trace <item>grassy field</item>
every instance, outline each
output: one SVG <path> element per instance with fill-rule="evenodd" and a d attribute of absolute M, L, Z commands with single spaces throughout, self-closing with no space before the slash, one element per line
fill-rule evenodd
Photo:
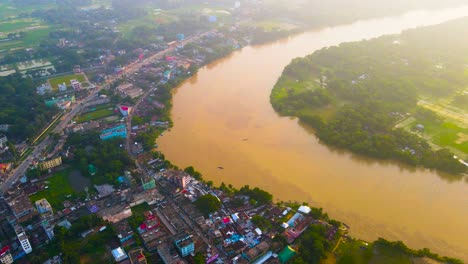
<path fill-rule="evenodd" d="M 65 82 L 68 87 L 70 84 L 70 80 L 75 79 L 79 81 L 80 82 L 85 82 L 86 80 L 85 76 L 82 74 L 76 74 L 72 75 L 69 75 L 56 77 L 49 79 L 49 83 L 54 91 L 58 89 L 58 85 Z"/>
<path fill-rule="evenodd" d="M 114 111 L 110 109 L 101 109 L 95 111 L 86 113 L 82 115 L 77 118 L 77 122 L 80 123 L 86 122 L 92 120 L 94 120 L 110 116 L 114 114 Z"/>
<path fill-rule="evenodd" d="M 0 18 L 8 18 L 15 17 L 22 13 L 31 13 L 32 11 L 41 9 L 41 10 L 53 8 L 57 5 L 51 1 L 50 3 L 31 4 L 23 5 L 17 5 L 14 0 L 0 0 Z"/>
<path fill-rule="evenodd" d="M 51 30 L 47 24 L 40 20 L 35 18 L 27 17 L 28 15 L 35 10 L 44 9 L 49 9 L 54 7 L 55 3 L 41 4 L 30 4 L 26 5 L 20 4 L 12 0 L 0 0 L 0 39 L 5 40 L 5 41 L 0 42 L 0 52 L 7 52 L 13 49 L 20 49 L 32 47 L 39 45 L 42 39 L 46 38 Z M 23 32 L 25 33 L 24 37 L 18 39 L 6 40 L 9 33 L 17 33 L 19 32 Z"/>
<path fill-rule="evenodd" d="M 430 108 L 425 106 L 425 108 L 435 112 L 440 116 L 441 120 L 418 119 L 414 117 L 410 117 L 398 123 L 395 127 L 399 128 L 403 128 L 408 131 L 411 131 L 416 133 L 438 147 L 448 148 L 458 156 L 463 159 L 468 158 L 468 125 L 464 120 L 464 116 L 450 110 L 446 110 L 441 106 L 433 106 L 431 103 Z M 420 130 L 415 129 L 418 124 L 424 125 L 424 129 Z M 451 118 L 456 116 L 456 119 Z"/>
<path fill-rule="evenodd" d="M 400 250 L 390 247 L 372 244 L 366 245 L 365 242 L 357 240 L 348 240 L 339 246 L 336 252 L 337 258 L 337 262 L 335 263 L 342 264 L 412 264 L 414 257 Z"/>
<path fill-rule="evenodd" d="M 76 194 L 68 180 L 68 175 L 70 172 L 70 170 L 65 170 L 58 172 L 51 177 L 46 180 L 47 185 L 48 189 L 39 192 L 28 197 L 33 203 L 39 199 L 46 198 L 53 208 L 55 210 L 59 210 L 63 209 L 63 201 L 68 200 L 67 195 L 72 195 L 72 197 L 76 197 L 77 193 Z"/>

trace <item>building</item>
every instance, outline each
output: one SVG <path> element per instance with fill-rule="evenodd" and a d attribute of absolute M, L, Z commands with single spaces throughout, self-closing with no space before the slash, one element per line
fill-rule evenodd
<path fill-rule="evenodd" d="M 126 220 L 124 220 L 114 224 L 115 231 L 116 229 L 117 236 L 121 244 L 121 246 L 125 247 L 130 245 L 135 244 L 134 233 L 132 229 Z"/>
<path fill-rule="evenodd" d="M 44 198 L 43 199 L 37 200 L 35 203 L 37 211 L 41 214 L 46 214 L 50 213 L 53 214 L 53 210 L 49 202 Z"/>
<path fill-rule="evenodd" d="M 49 223 L 47 220 L 44 220 L 42 224 L 42 226 L 46 234 L 49 239 L 49 240 L 53 240 L 55 237 L 54 230 L 54 226 L 50 224 Z"/>
<path fill-rule="evenodd" d="M 62 165 L 62 160 L 60 156 L 54 159 L 42 162 L 39 166 L 41 170 L 46 170 L 54 168 L 59 166 Z"/>
<path fill-rule="evenodd" d="M 0 131 L 3 132 L 7 132 L 10 126 L 9 124 L 0 124 Z"/>
<path fill-rule="evenodd" d="M 61 83 L 63 84 L 58 84 L 58 90 L 61 92 L 65 92 L 67 90 L 67 86 L 66 83 Z"/>
<path fill-rule="evenodd" d="M 128 258 L 128 256 L 124 249 L 123 249 L 120 247 L 117 248 L 112 250 L 111 252 L 116 262 L 120 262 Z"/>
<path fill-rule="evenodd" d="M 147 179 L 146 180 L 142 178 L 141 177 L 142 186 L 145 191 L 147 190 L 154 189 L 156 187 L 155 180 L 153 178 Z"/>
<path fill-rule="evenodd" d="M 28 254 L 32 252 L 32 248 L 28 238 L 24 231 L 21 227 L 17 226 L 15 229 L 17 236 L 18 239 L 23 250 L 26 254 Z"/>
<path fill-rule="evenodd" d="M 40 95 L 46 95 L 44 94 L 48 93 L 52 92 L 52 87 L 48 84 L 42 84 L 42 85 L 36 88 L 36 92 Z"/>
<path fill-rule="evenodd" d="M 182 233 L 180 234 L 175 236 L 174 241 L 174 243 L 177 249 L 182 257 L 185 257 L 193 253 L 195 249 L 194 240 L 193 242 L 192 236 L 186 233 Z"/>
<path fill-rule="evenodd" d="M 119 106 L 119 108 L 118 108 L 120 112 L 123 115 L 121 116 L 127 117 L 130 112 L 130 107 L 122 105 L 123 106 Z"/>
<path fill-rule="evenodd" d="M 77 90 L 81 90 L 81 83 L 75 79 L 71 79 L 73 80 L 70 80 L 71 85 L 73 89 Z"/>
<path fill-rule="evenodd" d="M 191 180 L 191 176 L 188 174 L 182 171 L 174 170 L 169 170 L 165 172 L 165 177 L 170 181 L 177 185 L 179 188 L 183 188 L 184 189 L 187 187 Z"/>
<path fill-rule="evenodd" d="M 9 246 L 6 246 L 1 249 L 0 250 L 0 263 L 3 264 L 12 264 L 13 262 L 13 258 L 10 252 L 10 250 Z"/>
<path fill-rule="evenodd" d="M 10 207 L 12 211 L 14 216 L 21 222 L 21 221 L 25 221 L 29 219 L 34 215 L 35 211 L 35 209 L 31 202 L 26 195 L 22 194 L 8 200 L 8 204 Z"/>
<path fill-rule="evenodd" d="M 8 142 L 8 139 L 6 135 L 0 134 L 0 148 L 4 148 L 5 147 L 7 142 Z"/>
<path fill-rule="evenodd" d="M 126 138 L 127 136 L 127 130 L 125 124 L 124 124 L 111 128 L 107 129 L 103 131 L 102 131 L 100 136 L 101 140 L 105 140 L 110 139 L 115 137 L 119 137 Z"/>

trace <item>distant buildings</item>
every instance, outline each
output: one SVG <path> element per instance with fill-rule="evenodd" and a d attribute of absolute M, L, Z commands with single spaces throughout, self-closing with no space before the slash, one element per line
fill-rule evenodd
<path fill-rule="evenodd" d="M 48 170 L 59 166 L 62 165 L 62 160 L 60 156 L 59 157 L 47 161 L 41 162 L 39 166 L 41 170 Z"/>
<path fill-rule="evenodd" d="M 195 248 L 193 239 L 192 239 L 191 235 L 190 235 L 186 233 L 181 233 L 174 238 L 174 243 L 178 251 L 182 257 L 185 257 L 189 255 L 194 252 Z"/>
<path fill-rule="evenodd" d="M 133 84 L 129 83 L 126 83 L 119 85 L 116 89 L 120 92 L 123 97 L 128 96 L 132 98 L 138 97 L 139 96 L 143 94 L 143 90 L 140 88 L 136 87 L 135 88 Z"/>
<path fill-rule="evenodd" d="M 45 95 L 47 93 L 51 93 L 52 91 L 52 87 L 48 84 L 42 84 L 42 85 L 36 88 L 36 92 L 40 95 Z"/>

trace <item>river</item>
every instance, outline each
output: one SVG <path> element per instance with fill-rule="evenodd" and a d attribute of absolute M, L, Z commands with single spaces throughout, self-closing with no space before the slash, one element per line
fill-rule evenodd
<path fill-rule="evenodd" d="M 312 205 L 322 207 L 332 217 L 348 224 L 352 235 L 367 240 L 373 240 L 379 237 L 394 240 L 402 240 L 411 247 L 418 248 L 426 247 L 437 253 L 460 258 L 468 263 L 468 181 L 448 175 L 442 175 L 428 170 L 411 168 L 392 162 L 377 161 L 330 148 L 319 143 L 311 130 L 301 125 L 295 118 L 281 117 L 274 111 L 269 101 L 270 92 L 283 69 L 293 58 L 309 54 L 323 47 L 396 33 L 409 28 L 440 23 L 452 19 L 468 15 L 468 6 L 460 8 L 412 12 L 399 16 L 360 21 L 350 24 L 314 30 L 279 41 L 259 46 L 249 46 L 203 68 L 174 91 L 172 116 L 175 126 L 156 141 L 168 160 L 181 167 L 192 165 L 203 174 L 206 180 L 212 180 L 217 184 L 224 182 L 239 187 L 246 184 L 260 187 L 270 192 L 278 199 L 285 200 L 307 201 Z M 218 166 L 225 167 L 221 171 Z"/>

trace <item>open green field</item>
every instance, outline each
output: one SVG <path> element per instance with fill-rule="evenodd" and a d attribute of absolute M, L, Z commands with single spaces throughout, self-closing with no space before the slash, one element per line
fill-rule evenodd
<path fill-rule="evenodd" d="M 336 252 L 337 256 L 337 262 L 335 263 L 342 264 L 410 264 L 414 263 L 415 257 L 399 249 L 382 245 L 371 244 L 367 245 L 363 241 L 357 240 L 346 240 L 346 242 L 343 242 L 338 248 Z M 433 260 L 433 263 L 438 263 L 437 261 Z"/>
<path fill-rule="evenodd" d="M 68 195 L 72 195 L 72 197 L 76 197 L 77 193 L 73 189 L 68 179 L 68 174 L 72 171 L 68 170 L 63 170 L 56 173 L 45 181 L 47 183 L 48 189 L 38 192 L 28 197 L 33 203 L 38 200 L 43 198 L 47 199 L 49 203 L 50 203 L 54 210 L 59 210 L 63 209 L 63 201 L 71 198 L 67 198 Z"/>
<path fill-rule="evenodd" d="M 419 119 L 415 117 L 410 117 L 398 123 L 395 127 L 400 127 L 418 134 L 436 146 L 450 149 L 455 154 L 461 158 L 464 159 L 468 158 L 468 123 L 464 113 L 461 113 L 462 110 L 456 111 L 456 108 L 449 108 L 444 105 L 435 104 L 427 102 L 424 102 L 424 104 L 418 103 L 423 107 L 436 113 L 440 118 L 439 120 L 427 119 Z M 415 129 L 418 124 L 424 125 L 424 129 Z"/>
<path fill-rule="evenodd" d="M 94 120 L 110 116 L 114 114 L 114 111 L 110 109 L 101 109 L 91 112 L 85 113 L 77 118 L 77 122 L 80 123 L 86 122 L 92 120 Z"/>
<path fill-rule="evenodd" d="M 82 74 L 72 74 L 74 75 L 70 75 L 55 77 L 48 80 L 53 90 L 57 90 L 58 89 L 58 85 L 65 82 L 68 87 L 70 84 L 70 80 L 75 79 L 79 81 L 80 82 L 84 82 L 86 81 L 86 77 Z"/>
<path fill-rule="evenodd" d="M 34 11 L 35 10 L 41 10 L 48 9 L 52 8 L 56 6 L 55 1 L 50 1 L 49 3 L 27 4 L 16 4 L 16 1 L 12 0 L 0 0 L 0 18 L 6 18 L 15 17 L 22 13 L 30 13 Z"/>

